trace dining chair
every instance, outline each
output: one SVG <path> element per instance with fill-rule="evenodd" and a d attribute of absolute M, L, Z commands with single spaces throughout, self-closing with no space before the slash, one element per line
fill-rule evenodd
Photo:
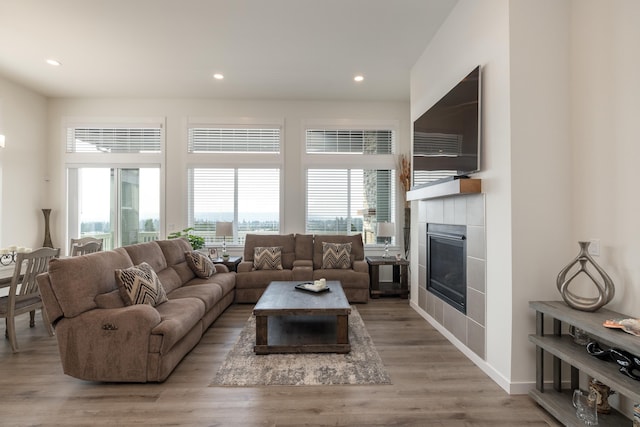
<path fill-rule="evenodd" d="M 70 246 L 69 255 L 74 257 L 74 247 L 84 245 L 88 243 L 99 243 L 98 251 L 102 250 L 103 244 L 103 239 L 101 238 L 88 237 L 78 238 L 79 239 L 71 238 L 70 241 Z M 90 252 L 85 252 L 88 253 Z"/>
<path fill-rule="evenodd" d="M 30 312 L 30 327 L 35 326 L 35 309 L 41 309 L 43 321 L 50 336 L 53 336 L 53 330 L 42 302 L 36 280 L 36 276 L 47 271 L 50 259 L 59 257 L 60 248 L 41 248 L 28 253 L 17 253 L 15 267 L 8 295 L 0 298 L 0 317 L 4 317 L 6 322 L 6 330 L 13 352 L 18 352 L 15 324 L 15 317 L 24 313 Z"/>
<path fill-rule="evenodd" d="M 102 246 L 101 243 L 95 242 L 86 242 L 88 243 L 74 245 L 71 249 L 71 256 L 77 256 L 100 251 Z"/>

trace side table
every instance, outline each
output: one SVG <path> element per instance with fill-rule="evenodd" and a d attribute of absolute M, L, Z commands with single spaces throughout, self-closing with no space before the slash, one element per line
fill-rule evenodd
<path fill-rule="evenodd" d="M 370 284 L 370 298 L 377 298 L 381 295 L 398 295 L 402 298 L 408 298 L 409 293 L 408 286 L 408 271 L 409 261 L 402 259 L 397 259 L 394 257 L 366 256 L 366 260 L 369 266 Z M 379 267 L 382 265 L 389 265 L 393 266 L 393 282 L 380 282 Z"/>
<path fill-rule="evenodd" d="M 226 265 L 230 272 L 232 271 L 235 272 L 237 271 L 237 267 L 240 263 L 242 260 L 242 256 L 229 256 L 227 260 L 224 259 L 220 257 L 213 259 L 212 260 L 214 264 L 221 264 Z"/>

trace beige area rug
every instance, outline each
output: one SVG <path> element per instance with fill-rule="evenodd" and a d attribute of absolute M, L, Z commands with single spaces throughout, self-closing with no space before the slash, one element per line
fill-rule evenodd
<path fill-rule="evenodd" d="M 285 385 L 391 384 L 390 378 L 357 310 L 353 306 L 349 319 L 349 335 L 351 350 L 349 354 L 280 354 L 256 355 L 253 350 L 255 342 L 255 317 L 251 316 L 241 333 L 239 339 L 227 355 L 210 386 L 240 386 Z"/>

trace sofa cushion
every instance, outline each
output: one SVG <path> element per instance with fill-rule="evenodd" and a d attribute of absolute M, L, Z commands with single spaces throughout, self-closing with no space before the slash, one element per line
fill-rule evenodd
<path fill-rule="evenodd" d="M 161 318 L 161 322 L 152 329 L 149 345 L 149 351 L 163 354 L 167 354 L 169 350 L 188 334 L 196 325 L 201 324 L 201 320 L 205 313 L 205 305 L 202 300 L 195 298 L 179 298 L 170 300 L 165 303 L 158 306 L 157 310 Z"/>
<path fill-rule="evenodd" d="M 323 242 L 323 260 L 322 269 L 347 269 L 351 268 L 351 243 L 335 243 Z"/>
<path fill-rule="evenodd" d="M 207 279 L 217 272 L 214 264 L 209 257 L 201 252 L 197 251 L 185 251 L 185 258 L 187 263 L 191 269 L 198 277 Z"/>
<path fill-rule="evenodd" d="M 291 269 L 293 266 L 293 262 L 296 258 L 295 249 L 295 239 L 293 234 L 280 235 L 247 234 L 245 239 L 244 256 L 244 260 L 253 263 L 254 257 L 254 247 L 282 247 L 282 265 L 283 269 Z"/>
<path fill-rule="evenodd" d="M 299 234 L 295 234 L 295 257 L 296 261 L 305 260 L 313 260 L 313 244 L 314 240 L 313 235 Z"/>
<path fill-rule="evenodd" d="M 126 305 L 141 304 L 147 304 L 155 306 L 167 301 L 167 297 L 164 289 L 152 267 L 147 262 L 142 262 L 141 264 L 124 269 L 115 269 L 116 278 L 122 297 Z"/>
<path fill-rule="evenodd" d="M 126 246 L 122 247 L 127 251 L 134 265 L 138 265 L 144 262 L 150 265 L 155 272 L 159 272 L 167 267 L 167 263 L 164 255 L 160 247 L 156 241 L 141 243 Z"/>
<path fill-rule="evenodd" d="M 323 242 L 336 243 L 346 243 L 351 242 L 351 261 L 364 260 L 364 246 L 361 234 L 351 235 L 352 236 L 340 235 L 315 235 L 314 239 L 313 266 L 314 270 L 321 269 L 322 265 L 323 252 L 322 247 Z"/>
<path fill-rule="evenodd" d="M 283 270 L 282 261 L 282 247 L 254 247 L 254 256 L 253 261 L 255 270 Z"/>
<path fill-rule="evenodd" d="M 186 238 L 175 238 L 177 239 L 162 240 L 156 241 L 161 249 L 165 257 L 168 270 L 174 270 L 174 274 L 170 274 L 171 278 L 170 282 L 166 281 L 167 277 L 163 276 L 163 272 L 156 270 L 162 283 L 166 291 L 170 292 L 183 284 L 196 277 L 195 274 L 188 265 L 185 258 L 185 252 L 194 250 Z"/>

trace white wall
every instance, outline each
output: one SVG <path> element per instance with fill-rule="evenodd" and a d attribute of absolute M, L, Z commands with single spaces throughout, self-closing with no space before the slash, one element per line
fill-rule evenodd
<path fill-rule="evenodd" d="M 482 65 L 483 157 L 482 171 L 479 175 L 486 198 L 487 277 L 486 336 L 486 363 L 480 366 L 507 391 L 519 393 L 526 391 L 534 377 L 535 352 L 527 337 L 533 330 L 535 315 L 528 307 L 528 300 L 558 298 L 554 279 L 570 253 L 570 196 L 569 53 L 568 2 L 552 0 L 495 0 L 487 1 L 461 0 L 413 69 L 411 76 L 411 116 L 415 118 L 447 91 L 477 64 Z"/>
<path fill-rule="evenodd" d="M 164 224 L 174 224 L 176 230 L 187 226 L 187 174 L 186 121 L 188 117 L 280 119 L 284 120 L 284 175 L 285 187 L 282 195 L 284 199 L 284 233 L 304 233 L 304 171 L 300 163 L 303 146 L 303 121 L 313 119 L 366 121 L 379 120 L 387 122 L 397 121 L 400 152 L 409 153 L 409 105 L 405 102 L 333 102 L 197 99 L 55 99 L 50 101 L 49 130 L 49 146 L 54 208 L 64 211 L 65 189 L 64 155 L 62 124 L 65 117 L 166 117 L 167 156 L 166 165 L 166 213 Z M 64 218 L 60 215 L 55 225 L 56 233 L 60 235 L 65 228 Z M 399 196 L 398 207 L 402 201 Z M 235 248 L 237 254 L 241 248 Z"/>
<path fill-rule="evenodd" d="M 595 0 L 573 0 L 571 20 L 572 78 L 572 149 L 574 166 L 573 181 L 573 207 L 572 252 L 574 256 L 578 253 L 577 239 L 600 238 L 602 255 L 595 259 L 613 279 L 616 289 L 615 298 L 607 308 L 640 318 L 640 246 L 637 241 L 640 236 L 640 198 L 638 194 L 638 162 L 640 158 L 639 122 L 640 116 L 640 80 L 637 75 L 640 68 L 640 25 L 640 3 L 636 0 L 617 0 L 606 2 Z"/>
<path fill-rule="evenodd" d="M 486 367 L 494 379 L 504 387 L 510 379 L 511 361 L 511 302 L 512 296 L 511 175 L 509 63 L 509 12 L 507 0 L 495 0 L 479 2 L 474 0 L 460 0 L 412 70 L 411 75 L 411 116 L 413 121 L 434 103 L 476 66 L 481 64 L 482 82 L 482 135 L 483 149 L 482 172 L 476 176 L 482 179 L 483 191 L 486 195 L 487 281 L 487 299 L 486 322 L 487 340 Z M 418 242 L 417 227 L 412 227 L 412 264 L 417 265 L 417 247 L 413 244 Z M 412 284 L 417 282 L 417 272 L 413 269 Z M 417 297 L 417 292 L 413 292 L 412 299 Z"/>
<path fill-rule="evenodd" d="M 41 209 L 50 207 L 46 189 L 47 165 L 44 153 L 46 146 L 47 102 L 45 97 L 0 76 L 0 134 L 6 135 L 6 147 L 0 150 L 0 180 L 1 184 L 0 203 L 0 248 L 12 245 L 28 247 L 41 247 L 44 240 L 44 218 Z M 56 219 L 56 212 L 52 212 L 52 217 Z"/>
<path fill-rule="evenodd" d="M 527 306 L 530 300 L 559 300 L 556 282 L 557 273 L 575 257 L 577 245 L 571 239 L 572 212 L 570 110 L 570 2 L 566 0 L 512 0 L 509 5 L 510 36 L 511 164 L 512 257 L 513 261 L 511 358 L 512 364 L 510 381 L 512 392 L 525 392 L 533 380 L 535 373 L 535 347 L 528 341 L 528 334 L 535 332 L 535 313 Z"/>
<path fill-rule="evenodd" d="M 487 370 L 506 390 L 523 393 L 534 380 L 534 347 L 527 341 L 527 334 L 534 332 L 534 315 L 528 307 L 528 300 L 560 298 L 555 283 L 556 274 L 578 253 L 577 240 L 601 239 L 602 256 L 596 259 L 612 277 L 616 285 L 616 297 L 608 307 L 636 317 L 640 314 L 637 303 L 640 292 L 640 250 L 635 237 L 640 235 L 640 201 L 636 195 L 636 163 L 640 156 L 637 123 L 640 112 L 640 81 L 636 77 L 640 64 L 639 36 L 640 2 L 633 0 L 600 1 L 596 0 L 497 0 L 485 1 L 461 0 L 412 71 L 411 96 L 411 116 L 417 117 L 468 70 L 478 63 L 483 65 L 484 151 L 483 190 L 486 194 L 487 241 Z"/>

